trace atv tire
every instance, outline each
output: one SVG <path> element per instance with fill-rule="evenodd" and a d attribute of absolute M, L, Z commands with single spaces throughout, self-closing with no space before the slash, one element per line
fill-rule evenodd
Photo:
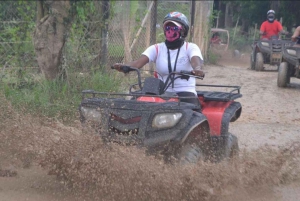
<path fill-rule="evenodd" d="M 203 152 L 200 147 L 200 146 L 194 143 L 192 144 L 187 143 L 183 145 L 180 150 L 179 157 L 178 155 L 179 164 L 184 165 L 194 163 L 194 164 L 201 160 L 204 160 L 204 156 Z"/>
<path fill-rule="evenodd" d="M 277 86 L 280 87 L 286 87 L 290 80 L 290 75 L 288 74 L 289 70 L 288 71 L 288 66 L 287 62 L 282 62 L 279 67 L 278 71 Z"/>
<path fill-rule="evenodd" d="M 255 70 L 255 64 L 254 53 L 255 52 L 251 53 L 250 60 L 250 66 L 251 70 Z"/>
<path fill-rule="evenodd" d="M 225 145 L 224 159 L 225 158 L 230 159 L 238 155 L 239 150 L 238 139 L 236 136 L 230 133 L 228 133 L 228 136 L 227 141 Z"/>
<path fill-rule="evenodd" d="M 255 69 L 257 71 L 262 71 L 263 69 L 264 61 L 263 56 L 261 52 L 257 52 L 259 53 L 256 53 Z"/>

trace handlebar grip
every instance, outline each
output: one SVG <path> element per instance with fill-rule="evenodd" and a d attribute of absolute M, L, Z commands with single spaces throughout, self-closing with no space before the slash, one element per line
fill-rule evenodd
<path fill-rule="evenodd" d="M 138 71 L 138 69 L 137 68 L 126 65 L 120 65 L 120 68 L 116 68 L 113 66 L 111 66 L 111 69 L 115 69 L 122 72 L 126 74 L 130 72 L 131 71 Z"/>
<path fill-rule="evenodd" d="M 187 71 L 183 70 L 179 72 L 181 73 L 191 75 L 193 75 L 191 71 Z"/>

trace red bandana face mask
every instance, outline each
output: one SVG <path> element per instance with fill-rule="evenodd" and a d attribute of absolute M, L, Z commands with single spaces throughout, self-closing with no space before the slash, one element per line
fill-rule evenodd
<path fill-rule="evenodd" d="M 174 25 L 172 26 L 165 26 L 164 28 L 166 39 L 167 41 L 171 42 L 181 37 L 180 36 L 181 27 L 179 27 Z"/>

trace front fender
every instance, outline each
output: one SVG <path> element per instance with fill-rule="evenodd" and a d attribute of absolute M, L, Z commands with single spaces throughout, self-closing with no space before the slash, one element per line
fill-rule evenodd
<path fill-rule="evenodd" d="M 182 143 L 188 138 L 193 137 L 201 137 L 201 139 L 206 140 L 208 140 L 210 137 L 210 131 L 208 121 L 207 119 L 202 113 L 194 112 L 193 116 L 191 120 L 185 128 L 175 140 L 177 142 L 181 144 Z"/>

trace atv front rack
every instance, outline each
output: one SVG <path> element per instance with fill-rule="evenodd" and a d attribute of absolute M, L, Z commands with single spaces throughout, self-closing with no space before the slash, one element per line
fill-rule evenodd
<path fill-rule="evenodd" d="M 212 85 L 196 84 L 196 86 L 214 87 L 221 88 L 233 88 L 232 90 L 228 92 L 212 91 L 197 91 L 198 98 L 200 96 L 204 98 L 204 101 L 220 101 L 225 102 L 237 99 L 238 98 L 242 97 L 242 95 L 240 92 L 240 86 L 236 86 L 220 85 Z"/>

